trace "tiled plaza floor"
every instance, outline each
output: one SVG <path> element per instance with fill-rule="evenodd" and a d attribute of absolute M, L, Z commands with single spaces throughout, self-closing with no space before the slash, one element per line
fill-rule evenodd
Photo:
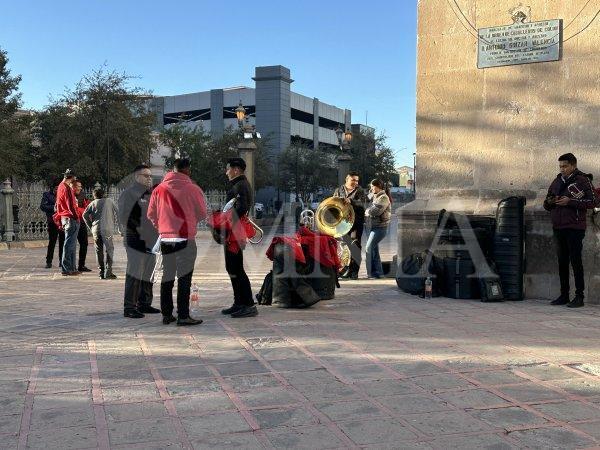
<path fill-rule="evenodd" d="M 161 325 L 159 317 L 149 315 L 139 321 L 122 317 L 123 253 L 119 248 L 116 281 L 102 281 L 90 274 L 75 278 L 61 278 L 56 270 L 43 269 L 43 249 L 0 251 L 0 449 L 27 448 L 173 449 L 210 448 L 367 448 L 372 449 L 591 448 L 600 446 L 600 307 L 571 310 L 534 301 L 492 304 L 438 298 L 427 301 L 399 293 L 393 280 L 345 282 L 332 301 L 322 302 L 307 310 L 285 310 L 262 306 L 257 318 L 237 320 L 220 315 L 219 308 L 231 304 L 231 290 L 223 268 L 220 246 L 201 244 L 194 281 L 200 284 L 202 325 L 191 328 Z M 268 265 L 261 247 L 246 257 L 255 292 L 259 288 Z"/>

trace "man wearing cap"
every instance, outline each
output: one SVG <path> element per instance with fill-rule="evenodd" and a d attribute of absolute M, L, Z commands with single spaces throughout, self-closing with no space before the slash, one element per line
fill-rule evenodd
<path fill-rule="evenodd" d="M 62 263 L 62 276 L 77 275 L 81 272 L 76 271 L 76 252 L 77 238 L 80 225 L 76 199 L 73 187 L 75 180 L 75 176 L 71 169 L 66 169 L 63 180 L 58 186 L 56 196 L 56 211 L 55 215 L 59 220 L 65 235 Z"/>
<path fill-rule="evenodd" d="M 222 314 L 229 314 L 234 318 L 252 317 L 258 315 L 258 311 L 254 303 L 250 282 L 243 266 L 244 237 L 240 237 L 237 252 L 230 251 L 227 245 L 224 246 L 226 269 L 230 278 L 234 293 L 234 302 L 232 306 L 223 310 Z M 227 201 L 233 201 L 233 222 L 238 221 L 248 214 L 253 203 L 252 188 L 245 175 L 246 164 L 244 160 L 238 157 L 229 159 L 226 168 L 226 174 L 230 182 L 230 188 L 227 194 Z"/>

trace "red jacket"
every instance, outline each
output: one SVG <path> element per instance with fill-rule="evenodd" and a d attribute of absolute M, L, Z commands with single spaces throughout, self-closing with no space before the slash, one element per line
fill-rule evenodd
<path fill-rule="evenodd" d="M 174 172 L 169 172 L 164 179 L 153 191 L 150 199 L 147 216 L 158 231 L 162 238 L 178 238 L 193 239 L 196 235 L 198 222 L 206 218 L 207 210 L 203 191 L 185 174 Z"/>
<path fill-rule="evenodd" d="M 77 211 L 79 219 L 81 222 L 83 219 L 83 214 L 85 210 L 90 203 L 90 200 L 84 197 L 80 204 L 83 206 L 79 206 L 79 201 L 77 204 Z"/>
<path fill-rule="evenodd" d="M 71 188 L 63 181 L 58 186 L 56 197 L 56 208 L 55 217 L 59 219 L 63 217 L 67 217 L 79 221 L 79 217 L 76 198 L 73 189 Z"/>

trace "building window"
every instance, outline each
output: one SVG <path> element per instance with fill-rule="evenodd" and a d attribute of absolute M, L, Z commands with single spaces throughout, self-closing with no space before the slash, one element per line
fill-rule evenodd
<path fill-rule="evenodd" d="M 183 122 L 193 122 L 207 120 L 211 119 L 210 113 L 210 109 L 201 109 L 199 110 L 185 111 L 173 113 L 163 114 L 163 125 L 182 123 Z"/>
<path fill-rule="evenodd" d="M 345 128 L 345 124 L 322 117 L 319 117 L 319 127 L 326 128 L 332 130 L 336 130 L 339 126 L 343 131 Z"/>
<path fill-rule="evenodd" d="M 312 125 L 314 125 L 314 115 L 310 113 L 296 109 L 292 108 L 291 111 L 291 119 L 292 119 Z"/>

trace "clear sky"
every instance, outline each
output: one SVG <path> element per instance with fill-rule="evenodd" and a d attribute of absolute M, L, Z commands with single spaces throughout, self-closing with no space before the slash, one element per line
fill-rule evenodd
<path fill-rule="evenodd" d="M 106 62 L 109 68 L 141 77 L 136 84 L 158 95 L 171 95 L 239 85 L 253 86 L 254 66 L 280 64 L 290 68 L 295 92 L 318 98 L 324 102 L 351 109 L 354 123 L 363 123 L 368 110 L 368 124 L 387 134 L 390 146 L 396 151 L 398 165 L 411 165 L 415 145 L 416 0 L 342 0 L 262 1 L 215 0 L 177 1 L 90 0 L 20 1 L 0 0 L 0 47 L 7 51 L 11 70 L 22 75 L 21 91 L 25 108 L 38 109 L 47 104 L 50 95 L 59 96 L 66 87 L 72 87 L 84 75 Z"/>

